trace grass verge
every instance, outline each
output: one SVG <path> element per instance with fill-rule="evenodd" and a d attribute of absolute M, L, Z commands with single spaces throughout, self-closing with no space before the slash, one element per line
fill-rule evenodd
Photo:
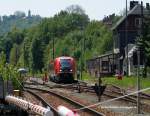
<path fill-rule="evenodd" d="M 119 80 L 115 77 L 103 77 L 102 79 L 102 83 L 105 84 L 112 84 L 120 87 L 126 89 L 135 90 L 137 87 L 137 77 L 131 76 L 133 77 L 127 77 L 125 76 L 121 79 L 123 80 Z M 146 78 L 140 77 L 140 83 L 141 89 L 147 88 L 150 87 L 150 78 L 148 77 Z M 83 77 L 83 80 L 86 81 L 93 83 L 97 83 L 96 82 L 98 83 L 98 78 L 92 77 L 87 73 L 84 72 L 83 75 L 84 79 Z M 146 93 L 150 93 L 150 90 L 146 92 Z"/>

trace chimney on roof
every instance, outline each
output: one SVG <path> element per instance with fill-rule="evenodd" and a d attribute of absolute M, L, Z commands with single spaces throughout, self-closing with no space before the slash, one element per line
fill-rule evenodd
<path fill-rule="evenodd" d="M 139 2 L 137 1 L 130 1 L 130 10 L 132 10 L 135 6 L 139 4 Z"/>
<path fill-rule="evenodd" d="M 149 3 L 146 3 L 146 9 L 149 10 L 150 10 L 150 6 Z"/>

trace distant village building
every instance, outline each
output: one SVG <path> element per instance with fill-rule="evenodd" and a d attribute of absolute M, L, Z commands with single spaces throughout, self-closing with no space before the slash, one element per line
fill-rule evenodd
<path fill-rule="evenodd" d="M 114 14 L 113 14 L 109 16 L 105 16 L 103 20 L 103 23 L 107 26 L 111 28 L 112 27 L 112 23 L 111 16 L 115 15 L 114 16 L 116 15 Z"/>
<path fill-rule="evenodd" d="M 136 62 L 133 60 L 138 60 L 132 57 L 134 57 L 134 53 L 137 49 L 137 48 L 135 44 L 138 37 L 140 37 L 141 33 L 142 18 L 141 17 L 141 9 L 143 9 L 143 15 L 150 15 L 150 8 L 149 3 L 146 3 L 146 7 L 144 7 L 142 8 L 138 1 L 130 1 L 130 9 L 127 13 L 127 15 L 123 16 L 112 28 L 113 34 L 114 48 L 112 52 L 113 53 L 103 55 L 96 58 L 90 59 L 87 62 L 87 70 L 91 73 L 89 74 L 93 74 L 96 72 L 103 74 L 103 72 L 110 74 L 114 74 L 119 71 L 120 74 L 124 74 L 133 75 L 134 65 L 138 65 L 133 63 Z M 101 70 L 101 69 L 105 68 L 105 71 Z M 103 67 L 108 67 L 106 68 Z M 142 66 L 142 63 L 141 64 Z"/>
<path fill-rule="evenodd" d="M 31 12 L 32 11 L 28 10 L 28 18 L 32 17 L 31 16 Z"/>

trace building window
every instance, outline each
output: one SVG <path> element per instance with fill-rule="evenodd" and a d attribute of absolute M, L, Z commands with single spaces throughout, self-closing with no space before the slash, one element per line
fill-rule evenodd
<path fill-rule="evenodd" d="M 136 18 L 135 21 L 135 25 L 136 27 L 140 27 L 141 25 L 141 18 Z"/>
<path fill-rule="evenodd" d="M 109 66 L 109 62 L 107 61 L 102 61 L 102 71 L 108 71 Z"/>

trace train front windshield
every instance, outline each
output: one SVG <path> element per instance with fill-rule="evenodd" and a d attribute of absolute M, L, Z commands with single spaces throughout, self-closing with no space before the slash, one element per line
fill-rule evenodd
<path fill-rule="evenodd" d="M 61 68 L 71 68 L 71 60 L 69 59 L 60 59 Z"/>

